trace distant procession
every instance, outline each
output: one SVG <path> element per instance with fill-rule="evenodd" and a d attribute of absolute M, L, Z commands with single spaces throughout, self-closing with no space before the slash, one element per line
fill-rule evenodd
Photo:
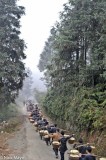
<path fill-rule="evenodd" d="M 52 147 L 53 149 L 54 155 L 56 159 L 59 158 L 60 160 L 64 160 L 66 159 L 64 157 L 67 152 L 68 156 L 68 160 L 94 160 L 98 159 L 98 156 L 96 155 L 95 154 L 96 147 L 92 144 L 88 143 L 84 144 L 82 137 L 79 136 L 79 140 L 77 142 L 75 135 L 76 134 L 69 134 L 69 132 L 58 128 L 57 124 L 50 123 L 48 120 L 48 118 L 43 115 L 42 111 L 38 106 L 38 104 L 35 104 L 30 101 L 30 100 L 25 103 L 25 104 L 28 116 L 28 118 L 31 124 L 36 127 L 36 132 L 38 132 L 38 135 L 42 141 L 44 141 L 46 145 Z M 70 148 L 69 150 L 67 146 L 67 144 Z M 100 156 L 99 159 L 100 160 L 101 160 Z"/>

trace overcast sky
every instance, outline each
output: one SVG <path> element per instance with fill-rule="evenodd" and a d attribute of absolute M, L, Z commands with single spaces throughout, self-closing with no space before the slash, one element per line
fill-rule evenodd
<path fill-rule="evenodd" d="M 55 22 L 59 20 L 59 12 L 63 10 L 63 4 L 67 2 L 69 0 L 19 0 L 18 5 L 21 5 L 25 7 L 25 9 L 26 15 L 21 18 L 21 36 L 25 41 L 27 45 L 27 48 L 25 52 L 26 52 L 27 58 L 25 61 L 26 65 L 26 67 L 28 67 L 31 69 L 33 78 L 33 87 L 43 90 L 45 89 L 44 82 L 43 82 L 40 80 L 43 75 L 42 74 L 37 67 L 37 66 L 39 62 L 40 55 L 43 50 L 43 49 L 45 42 L 49 36 L 51 27 L 54 26 Z"/>
<path fill-rule="evenodd" d="M 43 49 L 45 41 L 46 41 L 49 36 L 51 26 L 53 26 L 57 19 L 58 21 L 59 17 L 59 12 L 62 11 L 63 7 L 63 4 L 67 2 L 69 0 L 19 0 L 18 4 L 24 6 L 25 8 L 26 15 L 21 18 L 21 22 L 22 28 L 21 26 L 22 37 L 25 41 L 27 44 L 27 51 L 26 49 L 27 58 L 25 62 L 27 67 L 29 67 L 32 71 L 33 72 L 38 72 L 37 66 L 39 61 L 39 56 Z"/>

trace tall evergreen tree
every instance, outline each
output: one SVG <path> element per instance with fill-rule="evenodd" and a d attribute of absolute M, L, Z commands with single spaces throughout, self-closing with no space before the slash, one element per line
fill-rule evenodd
<path fill-rule="evenodd" d="M 64 9 L 60 16 L 60 20 L 58 24 L 54 26 L 55 30 L 51 35 L 55 37 L 50 45 L 44 44 L 48 49 L 53 51 L 54 55 L 49 60 L 49 64 L 46 63 L 47 61 L 44 62 L 46 71 L 45 78 L 49 79 L 49 86 L 47 95 L 43 104 L 49 114 L 59 120 L 62 124 L 67 121 L 73 128 L 77 126 L 79 130 L 86 127 L 89 131 L 92 128 L 102 128 L 105 121 L 101 122 L 104 116 L 104 109 L 106 106 L 106 100 L 105 102 L 106 94 L 106 44 L 106 8 L 106 0 L 99 1 L 101 0 L 69 0 L 69 2 L 64 5 Z M 41 53 L 43 58 L 46 52 L 49 58 L 50 53 L 45 50 Z"/>
<path fill-rule="evenodd" d="M 26 58 L 25 54 L 24 53 L 25 45 L 24 40 L 20 38 L 20 20 L 21 16 L 25 13 L 24 11 L 24 7 L 20 6 L 17 5 L 17 0 L 0 0 L 0 63 L 0 104 L 2 105 L 9 102 L 14 101 L 15 98 L 18 93 L 18 90 L 22 87 L 23 83 L 23 79 L 24 79 L 26 74 L 25 71 L 24 63 L 21 61 Z"/>

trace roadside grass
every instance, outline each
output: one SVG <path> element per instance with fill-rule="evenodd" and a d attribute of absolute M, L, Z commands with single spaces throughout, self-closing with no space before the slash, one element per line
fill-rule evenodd
<path fill-rule="evenodd" d="M 23 117 L 20 112 L 17 105 L 15 104 L 11 104 L 5 107 L 0 109 L 0 133 L 5 133 L 3 132 L 10 133 L 11 133 L 19 129 L 21 127 L 18 127 L 22 124 L 23 120 Z M 6 123 L 3 123 L 4 120 Z"/>
<path fill-rule="evenodd" d="M 21 125 L 23 121 L 22 122 L 22 117 L 20 116 L 16 116 L 18 117 L 12 118 L 8 121 L 8 125 L 4 126 L 2 131 L 7 133 L 11 133 L 19 130 Z"/>

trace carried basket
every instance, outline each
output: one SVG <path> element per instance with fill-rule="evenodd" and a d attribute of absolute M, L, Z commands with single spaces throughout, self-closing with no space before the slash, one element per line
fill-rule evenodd
<path fill-rule="evenodd" d="M 60 142 L 56 141 L 53 141 L 52 144 L 53 148 L 58 149 L 60 146 Z"/>
<path fill-rule="evenodd" d="M 32 119 L 29 120 L 31 121 L 29 122 L 34 123 L 34 120 Z"/>
<path fill-rule="evenodd" d="M 43 134 L 44 136 L 49 134 L 50 133 L 46 130 L 44 130 Z"/>
<path fill-rule="evenodd" d="M 38 127 L 38 123 L 36 121 L 34 124 L 35 127 Z"/>
<path fill-rule="evenodd" d="M 69 160 L 79 160 L 80 156 L 79 158 L 79 155 L 70 154 L 69 156 Z"/>
<path fill-rule="evenodd" d="M 45 135 L 44 138 L 46 140 L 50 139 L 49 135 Z"/>
<path fill-rule="evenodd" d="M 71 149 L 73 150 L 70 150 L 69 155 L 69 160 L 79 160 L 79 151 L 75 149 Z"/>
<path fill-rule="evenodd" d="M 79 155 L 79 151 L 75 149 L 71 149 L 69 152 L 69 154 L 78 155 Z"/>
<path fill-rule="evenodd" d="M 102 157 L 100 158 L 98 159 L 100 160 L 106 160 L 106 157 Z"/>
<path fill-rule="evenodd" d="M 71 137 L 68 141 L 69 144 L 73 144 L 75 142 L 75 138 L 73 137 Z"/>
<path fill-rule="evenodd" d="M 39 133 L 40 136 L 44 136 L 44 130 L 40 130 Z"/>

